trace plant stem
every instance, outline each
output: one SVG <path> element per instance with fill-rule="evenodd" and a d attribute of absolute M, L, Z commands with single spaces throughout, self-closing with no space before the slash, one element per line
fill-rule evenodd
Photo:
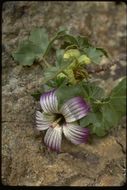
<path fill-rule="evenodd" d="M 104 102 L 105 101 L 99 100 L 97 100 L 93 103 L 98 104 L 102 104 L 100 105 L 106 104 L 110 102 L 109 100 Z"/>
<path fill-rule="evenodd" d="M 46 60 L 43 56 L 42 57 L 38 59 L 39 64 L 43 67 L 42 60 L 47 67 L 47 68 L 51 67 L 51 66 Z"/>
<path fill-rule="evenodd" d="M 39 60 L 40 63 L 43 59 L 43 61 L 47 67 L 50 67 L 50 64 L 46 61 L 44 57 L 46 56 L 49 51 L 50 47 L 51 49 L 51 45 L 58 37 L 58 35 L 55 35 L 51 40 L 49 43 L 47 48 L 45 52 Z"/>
<path fill-rule="evenodd" d="M 65 49 L 65 51 L 66 51 L 71 48 L 76 47 L 78 50 L 78 46 L 74 44 L 69 46 L 68 45 Z"/>
<path fill-rule="evenodd" d="M 51 67 L 51 66 L 46 60 L 43 56 L 42 59 L 44 63 L 47 67 Z"/>
<path fill-rule="evenodd" d="M 51 48 L 51 45 L 58 37 L 56 34 L 49 43 L 47 48 L 44 54 L 43 53 L 43 57 L 45 57 L 47 53 L 48 53 L 50 48 Z"/>

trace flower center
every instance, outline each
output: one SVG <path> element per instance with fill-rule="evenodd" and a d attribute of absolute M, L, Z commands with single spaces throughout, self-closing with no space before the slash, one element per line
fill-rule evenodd
<path fill-rule="evenodd" d="M 55 114 L 55 119 L 52 126 L 54 127 L 52 128 L 57 127 L 59 127 L 63 124 L 65 123 L 65 119 L 63 115 L 61 114 Z"/>

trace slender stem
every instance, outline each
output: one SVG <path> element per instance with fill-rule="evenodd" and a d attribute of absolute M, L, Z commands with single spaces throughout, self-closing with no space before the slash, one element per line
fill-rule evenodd
<path fill-rule="evenodd" d="M 56 39 L 59 37 L 57 35 L 53 37 L 51 41 L 50 41 L 46 50 L 44 54 L 43 53 L 43 57 L 45 57 L 49 50 L 51 46 L 51 45 L 55 40 Z"/>
<path fill-rule="evenodd" d="M 44 63 L 47 67 L 51 67 L 51 66 L 42 55 L 42 59 Z"/>
<path fill-rule="evenodd" d="M 42 57 L 38 59 L 38 61 L 42 68 L 43 68 L 43 67 L 42 60 L 43 62 L 48 68 L 52 66 L 46 61 L 46 60 L 43 56 Z"/>
<path fill-rule="evenodd" d="M 68 46 L 65 48 L 65 52 L 66 51 L 71 48 L 73 47 L 77 47 L 78 49 L 78 46 L 73 44 L 73 45 Z"/>
<path fill-rule="evenodd" d="M 46 61 L 44 57 L 46 56 L 50 48 L 52 43 L 58 38 L 58 35 L 55 35 L 49 43 L 47 48 L 45 52 L 42 56 L 38 61 L 41 62 L 43 59 L 43 61 L 47 67 L 50 67 L 50 64 Z"/>
<path fill-rule="evenodd" d="M 93 103 L 98 104 L 102 104 L 100 105 L 106 104 L 110 102 L 110 100 L 103 102 L 105 101 L 99 100 L 97 100 Z"/>
<path fill-rule="evenodd" d="M 50 48 L 52 43 L 57 39 L 61 38 L 62 37 L 66 35 L 64 34 L 59 35 L 61 34 L 59 33 L 57 33 L 51 40 L 49 43 L 47 48 L 44 54 L 43 55 L 44 58 L 48 52 Z"/>
<path fill-rule="evenodd" d="M 43 66 L 42 62 L 39 62 L 39 63 L 43 70 Z"/>

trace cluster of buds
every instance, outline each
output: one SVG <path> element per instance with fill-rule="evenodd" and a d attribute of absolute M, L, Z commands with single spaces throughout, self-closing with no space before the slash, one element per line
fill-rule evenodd
<path fill-rule="evenodd" d="M 90 58 L 86 55 L 85 54 L 81 54 L 79 50 L 77 49 L 70 49 L 68 50 L 64 53 L 64 54 L 63 58 L 67 60 L 71 59 L 72 61 L 72 63 L 62 72 L 56 77 L 60 78 L 63 77 L 68 78 L 70 83 L 73 84 L 79 83 L 77 82 L 80 80 L 86 78 L 88 78 L 88 74 L 84 67 L 84 65 L 90 64 L 91 62 Z"/>

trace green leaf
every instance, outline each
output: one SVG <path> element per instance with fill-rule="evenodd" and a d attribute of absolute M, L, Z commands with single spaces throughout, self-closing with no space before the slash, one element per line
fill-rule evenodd
<path fill-rule="evenodd" d="M 64 50 L 62 49 L 57 49 L 56 52 L 56 63 L 55 61 L 56 66 L 58 66 L 62 64 L 63 60 Z"/>
<path fill-rule="evenodd" d="M 77 36 L 73 36 L 69 34 L 65 34 L 63 38 L 64 42 L 68 44 L 68 47 L 65 48 L 72 48 L 72 46 L 75 46 L 82 51 L 82 49 L 84 53 L 85 52 L 92 61 L 97 64 L 99 63 L 103 55 L 106 55 L 104 56 L 108 57 L 108 55 L 107 51 L 102 48 L 97 47 L 99 48 L 97 48 L 93 47 L 88 38 L 84 36 L 79 35 Z"/>
<path fill-rule="evenodd" d="M 97 47 L 99 48 L 96 48 L 96 49 L 101 51 L 106 57 L 109 57 L 108 53 L 105 49 L 101 48 Z"/>
<path fill-rule="evenodd" d="M 48 37 L 45 30 L 41 28 L 37 28 L 32 31 L 31 32 L 29 39 L 30 40 L 26 40 L 22 42 L 21 43 L 17 51 L 12 54 L 13 57 L 15 61 L 16 61 L 25 66 L 25 65 L 30 66 L 33 64 L 35 60 L 41 57 L 47 48 L 48 42 Z"/>
<path fill-rule="evenodd" d="M 109 100 L 107 104 L 104 104 L 104 106 L 103 111 L 108 108 L 106 107 L 107 105 L 109 109 L 108 112 L 110 113 L 108 118 L 106 119 L 110 120 L 108 119 L 112 120 L 110 122 L 114 123 L 114 125 L 117 125 L 120 121 L 122 117 L 126 114 L 126 77 L 122 79 L 116 87 L 113 88 L 109 96 Z"/>
<path fill-rule="evenodd" d="M 126 95 L 125 97 L 126 89 L 126 78 L 124 78 L 111 92 L 109 97 L 102 101 L 102 104 L 100 104 L 100 107 L 98 111 L 96 112 L 93 108 L 93 112 L 92 112 L 87 116 L 80 120 L 80 125 L 84 127 L 85 127 L 88 125 L 92 124 L 92 128 L 91 129 L 92 133 L 94 133 L 98 136 L 102 136 L 106 135 L 109 130 L 113 127 L 117 126 L 124 115 L 125 117 L 126 111 Z"/>
<path fill-rule="evenodd" d="M 66 35 L 66 30 L 64 29 L 60 29 L 57 33 L 50 41 L 44 54 L 45 57 L 49 52 L 55 40 L 59 39 L 64 36 Z"/>
<path fill-rule="evenodd" d="M 32 98 L 33 96 L 35 100 L 38 101 L 40 100 L 40 97 L 42 93 L 41 92 L 37 90 L 37 91 L 31 94 Z"/>
<path fill-rule="evenodd" d="M 66 46 L 66 48 L 71 48 L 72 50 L 72 46 L 74 46 L 80 49 L 87 47 L 89 47 L 91 45 L 87 37 L 82 36 L 78 35 L 79 36 L 74 36 L 68 33 L 69 34 L 66 33 L 63 37 L 64 42 Z"/>
<path fill-rule="evenodd" d="M 61 50 L 57 50 L 56 53 L 56 61 L 55 66 L 49 67 L 51 68 L 46 68 L 44 71 L 44 79 L 43 84 L 48 82 L 50 80 L 55 79 L 53 78 L 57 77 L 58 74 L 65 70 L 65 68 L 66 68 L 72 63 L 71 60 L 71 58 L 69 61 L 64 59 L 63 56 L 64 51 L 60 49 Z"/>
<path fill-rule="evenodd" d="M 71 62 L 69 63 L 70 62 L 64 61 L 63 64 L 59 65 L 60 66 L 55 66 L 45 69 L 44 74 L 44 79 L 43 84 L 47 83 L 49 80 L 53 80 L 56 76 L 57 78 L 57 75 L 63 71 L 69 64 L 71 64 Z"/>
<path fill-rule="evenodd" d="M 64 103 L 71 98 L 78 96 L 79 96 L 83 97 L 82 92 L 83 90 L 81 85 L 80 84 L 71 86 L 68 86 L 64 84 L 62 85 L 56 90 L 56 94 L 58 99 L 59 104 L 59 108 Z"/>
<path fill-rule="evenodd" d="M 102 106 L 102 111 L 104 119 L 105 120 L 112 126 L 116 126 L 120 119 L 121 119 L 121 115 L 114 107 L 111 102 L 107 103 Z"/>
<path fill-rule="evenodd" d="M 61 84 L 67 84 L 67 82 L 68 82 L 66 78 L 56 78 L 53 80 L 49 80 L 46 84 L 42 85 L 44 86 L 44 90 L 47 91 L 58 88 Z"/>
<path fill-rule="evenodd" d="M 84 98 L 90 101 L 92 100 L 101 99 L 105 97 L 105 95 L 104 91 L 101 87 L 97 86 L 93 83 L 86 82 L 82 82 L 83 90 Z"/>
<path fill-rule="evenodd" d="M 79 45 L 80 49 L 83 49 L 87 47 L 91 46 L 91 44 L 88 39 L 88 38 L 84 36 L 80 36 L 80 35 L 76 37 L 78 43 L 78 47 Z"/>
<path fill-rule="evenodd" d="M 34 44 L 32 43 L 34 42 L 27 41 L 23 41 L 20 45 L 20 46 L 16 52 L 12 54 L 13 57 L 15 61 L 16 61 L 25 66 L 26 65 L 30 66 L 31 65 L 32 65 L 35 59 L 40 56 L 42 52 L 40 48 Z"/>
<path fill-rule="evenodd" d="M 68 79 L 64 77 L 59 78 L 61 77 L 59 77 L 54 80 L 55 84 L 55 87 L 58 87 L 63 84 L 68 84 Z"/>
<path fill-rule="evenodd" d="M 84 51 L 87 55 L 92 61 L 93 63 L 98 64 L 100 63 L 102 56 L 106 54 L 106 51 L 102 50 L 104 49 L 92 47 L 87 47 L 89 48 L 85 48 Z"/>
<path fill-rule="evenodd" d="M 42 52 L 42 55 L 44 53 L 49 43 L 48 36 L 48 35 L 45 29 L 43 28 L 36 28 L 32 31 L 31 31 L 29 39 L 31 41 L 36 45 L 39 46 Z"/>
<path fill-rule="evenodd" d="M 43 85 L 44 92 L 50 91 L 54 89 L 54 83 L 52 84 L 52 83 L 50 83 L 50 81 L 49 82 Z M 51 82 L 53 82 L 51 81 Z"/>
<path fill-rule="evenodd" d="M 70 44 L 68 45 L 73 45 L 78 46 L 78 43 L 76 37 L 72 35 L 68 34 L 66 34 L 63 38 L 64 41 L 68 43 Z"/>
<path fill-rule="evenodd" d="M 59 38 L 66 35 L 67 33 L 67 29 L 61 27 L 57 33 L 56 35 L 58 39 Z"/>
<path fill-rule="evenodd" d="M 102 137 L 100 136 L 105 136 L 110 128 L 111 128 L 111 124 L 106 120 L 105 121 L 105 117 L 104 117 L 102 112 L 100 111 L 96 112 L 93 112 L 89 113 L 86 117 L 82 118 L 79 122 L 80 122 L 80 126 L 85 127 L 89 127 L 90 125 L 91 133 L 96 134 L 96 135 Z M 92 128 L 91 126 L 92 123 Z"/>
<path fill-rule="evenodd" d="M 82 36 L 78 35 L 79 36 L 74 36 L 70 34 L 66 34 L 63 38 L 64 42 L 67 43 L 69 48 L 72 48 L 72 46 L 76 46 L 77 48 L 82 49 L 90 46 L 91 45 L 87 37 Z"/>
<path fill-rule="evenodd" d="M 119 84 L 111 91 L 110 96 L 110 102 L 112 106 L 115 110 L 123 115 L 126 113 L 126 77 L 122 79 L 120 83 L 119 81 Z"/>

